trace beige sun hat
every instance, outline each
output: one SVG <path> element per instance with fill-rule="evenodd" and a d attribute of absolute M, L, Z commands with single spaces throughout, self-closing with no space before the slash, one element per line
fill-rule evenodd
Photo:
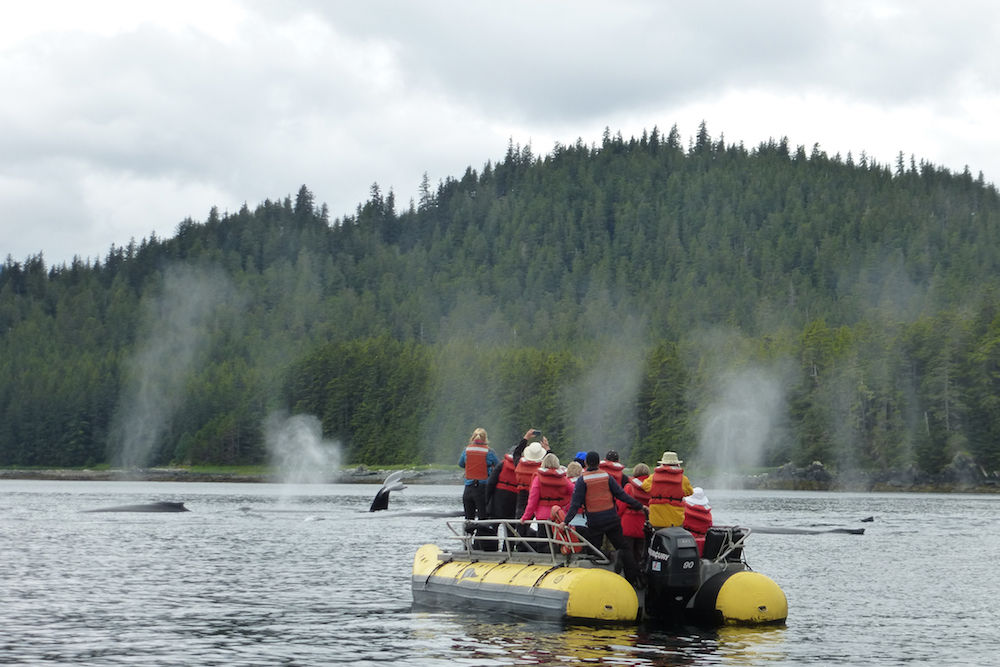
<path fill-rule="evenodd" d="M 547 452 L 540 442 L 532 442 L 523 450 L 523 457 L 530 461 L 540 462 L 544 457 Z"/>
<path fill-rule="evenodd" d="M 657 465 L 679 465 L 684 462 L 678 458 L 676 453 L 672 451 L 665 451 L 660 459 L 657 463 Z"/>

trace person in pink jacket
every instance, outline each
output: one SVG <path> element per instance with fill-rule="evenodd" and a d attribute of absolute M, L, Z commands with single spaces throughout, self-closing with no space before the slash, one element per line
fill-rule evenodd
<path fill-rule="evenodd" d="M 551 452 L 545 455 L 530 487 L 527 506 L 521 518 L 522 522 L 533 519 L 550 520 L 552 506 L 558 505 L 565 509 L 570 502 L 574 489 L 574 485 L 567 476 L 566 469 L 561 467 L 557 456 Z"/>

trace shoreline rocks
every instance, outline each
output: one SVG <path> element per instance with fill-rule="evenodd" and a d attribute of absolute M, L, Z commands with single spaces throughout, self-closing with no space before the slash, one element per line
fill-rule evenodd
<path fill-rule="evenodd" d="M 854 470 L 835 473 L 818 460 L 800 468 L 789 462 L 772 471 L 757 475 L 726 475 L 716 480 L 722 487 L 752 490 L 795 490 L 868 492 L 1000 493 L 1000 480 L 996 473 L 990 474 L 976 466 L 971 460 L 959 455 L 938 473 L 933 475 L 921 472 L 912 467 L 901 470 L 871 472 Z M 0 469 L 0 479 L 83 481 L 135 481 L 281 483 L 286 481 L 277 473 L 247 474 L 219 472 L 195 472 L 180 468 L 151 468 L 135 470 Z M 395 470 L 359 466 L 332 472 L 325 482 L 340 484 L 380 484 Z M 404 470 L 403 484 L 460 485 L 463 480 L 462 469 L 420 469 Z"/>

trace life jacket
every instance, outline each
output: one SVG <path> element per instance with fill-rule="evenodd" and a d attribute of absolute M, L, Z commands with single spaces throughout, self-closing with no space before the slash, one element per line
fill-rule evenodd
<path fill-rule="evenodd" d="M 609 484 L 609 473 L 599 471 L 587 471 L 583 473 L 582 477 L 586 485 L 586 492 L 584 506 L 588 514 L 615 509 L 614 501 Z"/>
<path fill-rule="evenodd" d="M 646 514 L 642 509 L 636 510 L 624 502 L 619 500 L 617 505 L 624 536 L 632 538 L 644 538 L 645 534 Z M 640 502 L 645 506 L 649 504 L 649 493 L 642 489 L 644 478 L 632 478 L 626 483 L 624 488 L 626 493 Z"/>
<path fill-rule="evenodd" d="M 465 452 L 466 457 L 465 464 L 465 478 L 471 480 L 486 480 L 489 476 L 488 472 L 487 457 L 489 450 L 488 446 L 480 440 L 475 440 L 466 447 Z"/>
<path fill-rule="evenodd" d="M 515 471 L 517 479 L 517 489 L 520 494 L 521 491 L 528 492 L 530 489 L 531 483 L 537 471 L 540 469 L 541 461 L 531 461 L 522 456 L 517 465 Z"/>
<path fill-rule="evenodd" d="M 496 486 L 496 490 L 501 490 L 516 493 L 518 489 L 518 481 L 515 464 L 511 453 L 505 454 L 501 469 L 498 475 Z"/>
<path fill-rule="evenodd" d="M 624 465 L 619 462 L 614 462 L 605 460 L 601 460 L 599 464 L 599 469 L 608 473 L 621 487 L 623 477 Z"/>
<path fill-rule="evenodd" d="M 651 494 L 643 489 L 643 483 L 645 479 L 645 475 L 641 478 L 631 478 L 624 488 L 628 494 L 635 498 L 645 506 L 650 505 Z"/>
<path fill-rule="evenodd" d="M 572 494 L 567 489 L 567 479 L 565 470 L 543 468 L 538 470 L 537 475 L 539 483 L 539 506 L 568 505 L 571 500 Z"/>
<path fill-rule="evenodd" d="M 553 538 L 559 541 L 572 543 L 560 545 L 561 554 L 578 553 L 582 551 L 582 546 L 572 546 L 581 542 L 575 533 L 569 529 L 556 528 L 553 532 Z M 565 513 L 560 505 L 553 505 L 551 512 L 550 520 L 556 523 L 562 523 L 565 519 Z"/>
<path fill-rule="evenodd" d="M 653 471 L 649 505 L 668 504 L 680 508 L 684 507 L 683 496 L 683 471 L 680 467 L 668 466 L 659 466 Z"/>
<path fill-rule="evenodd" d="M 704 536 L 709 528 L 713 526 L 713 520 L 710 507 L 699 505 L 693 505 L 685 502 L 685 515 L 683 524 L 683 528 L 698 536 Z"/>

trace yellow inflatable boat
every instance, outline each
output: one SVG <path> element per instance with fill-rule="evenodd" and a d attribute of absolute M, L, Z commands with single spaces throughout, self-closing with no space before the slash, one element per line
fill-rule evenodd
<path fill-rule="evenodd" d="M 742 556 L 743 544 L 750 530 L 736 527 L 712 528 L 706 539 L 705 557 L 699 557 L 694 537 L 681 528 L 660 529 L 651 540 L 642 583 L 638 589 L 614 571 L 614 566 L 600 551 L 572 529 L 562 535 L 558 524 L 538 520 L 535 536 L 520 536 L 518 521 L 448 521 L 448 525 L 461 547 L 448 552 L 431 543 L 420 547 L 415 555 L 412 576 L 412 593 L 415 606 L 499 610 L 527 616 L 590 622 L 634 623 L 647 618 L 712 625 L 751 625 L 783 623 L 787 616 L 787 599 L 774 580 L 751 570 Z"/>

